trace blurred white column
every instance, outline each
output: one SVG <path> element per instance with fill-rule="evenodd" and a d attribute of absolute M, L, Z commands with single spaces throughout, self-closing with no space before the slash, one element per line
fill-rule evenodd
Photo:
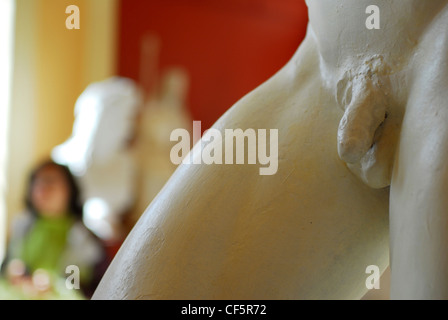
<path fill-rule="evenodd" d="M 14 26 L 15 8 L 15 0 L 0 0 L 0 42 L 1 46 L 0 53 L 0 138 L 0 262 L 3 260 L 5 251 L 7 214 L 6 212 L 7 164 L 8 137 L 9 121 L 9 112 L 11 103 L 12 81 L 13 51 Z"/>

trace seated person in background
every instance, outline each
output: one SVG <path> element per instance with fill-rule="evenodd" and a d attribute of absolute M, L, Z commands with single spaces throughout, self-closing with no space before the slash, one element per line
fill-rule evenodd
<path fill-rule="evenodd" d="M 36 168 L 30 176 L 26 198 L 26 212 L 18 216 L 13 222 L 7 255 L 1 271 L 6 275 L 10 288 L 16 290 L 32 283 L 36 287 L 35 274 L 41 274 L 37 284 L 38 288 L 26 289 L 28 293 L 32 291 L 40 291 L 40 296 L 36 294 L 34 296 L 42 298 L 45 292 L 54 292 L 46 297 L 57 298 L 60 290 L 69 291 L 81 298 L 89 298 L 93 293 L 99 281 L 109 262 L 101 241 L 82 223 L 82 204 L 79 199 L 79 190 L 74 178 L 67 167 L 55 163 L 48 160 Z M 71 274 L 76 275 L 67 267 L 73 265 L 79 268 L 79 290 L 72 286 L 67 286 L 67 277 Z M 47 275 L 47 281 L 42 280 L 42 274 Z M 71 283 L 75 285 L 77 278 Z"/>

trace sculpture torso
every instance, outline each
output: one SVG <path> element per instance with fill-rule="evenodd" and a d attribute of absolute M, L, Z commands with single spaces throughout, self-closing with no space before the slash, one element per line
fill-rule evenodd
<path fill-rule="evenodd" d="M 361 29 L 364 24 L 365 1 L 349 1 L 309 1 L 311 28 L 298 51 L 287 65 L 268 81 L 239 101 L 213 127 L 220 130 L 230 128 L 278 129 L 279 147 L 278 172 L 271 176 L 260 176 L 255 165 L 181 165 L 148 208 L 123 245 L 93 298 L 163 299 L 360 299 L 365 293 L 366 267 L 373 264 L 384 270 L 388 262 L 389 188 L 383 188 L 397 177 L 394 166 L 398 146 L 405 106 L 405 99 L 411 90 L 406 86 L 410 71 L 397 61 L 415 53 L 403 43 L 391 42 L 404 48 L 401 55 L 389 55 L 373 45 L 375 36 L 362 40 L 363 30 L 355 37 L 351 20 L 341 14 L 360 8 Z M 425 10 L 415 10 L 415 16 L 429 16 Z M 395 29 L 403 25 L 397 24 L 385 29 L 393 34 Z M 393 240 L 401 227 L 394 224 Z M 341 26 L 342 21 L 351 21 L 349 26 Z M 409 4 L 409 8 L 417 8 L 418 4 Z M 385 13 L 383 20 L 394 15 Z M 395 187 L 399 195 L 403 187 Z M 325 30 L 334 21 L 334 27 Z M 193 152 L 199 152 L 197 144 Z"/>

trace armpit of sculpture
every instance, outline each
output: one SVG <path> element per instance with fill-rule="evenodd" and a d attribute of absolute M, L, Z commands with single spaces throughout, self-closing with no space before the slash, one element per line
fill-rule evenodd
<path fill-rule="evenodd" d="M 227 128 L 253 128 L 278 129 L 278 172 L 271 176 L 259 176 L 257 168 L 249 165 L 181 165 L 147 209 L 123 245 L 104 277 L 94 296 L 101 299 L 359 299 L 367 292 L 365 267 L 374 264 L 384 271 L 391 257 L 391 298 L 448 298 L 448 196 L 448 125 L 448 1 L 376 1 L 381 11 L 381 28 L 370 30 L 365 27 L 366 9 L 371 3 L 365 0 L 308 0 L 310 22 L 306 38 L 288 64 L 269 80 L 236 103 L 213 127 L 222 131 Z M 192 152 L 199 152 L 197 143 Z"/>

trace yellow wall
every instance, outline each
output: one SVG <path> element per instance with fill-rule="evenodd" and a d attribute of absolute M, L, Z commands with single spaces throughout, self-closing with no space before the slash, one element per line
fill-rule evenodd
<path fill-rule="evenodd" d="M 39 158 L 46 157 L 54 146 L 61 143 L 70 135 L 73 121 L 73 107 L 77 98 L 90 82 L 103 79 L 114 74 L 115 58 L 114 42 L 115 36 L 115 15 L 116 1 L 107 0 L 37 0 L 38 4 L 37 16 L 38 21 L 37 30 L 38 34 L 37 57 L 37 97 L 38 105 L 35 156 Z M 65 14 L 66 7 L 73 4 L 79 6 L 81 23 L 79 30 L 66 28 L 65 21 L 69 14 Z"/>
<path fill-rule="evenodd" d="M 16 24 L 12 103 L 10 118 L 8 165 L 7 208 L 10 216 L 23 208 L 23 198 L 26 179 L 30 169 L 39 161 L 49 157 L 52 148 L 69 137 L 72 129 L 74 104 L 77 98 L 89 83 L 104 79 L 115 74 L 116 44 L 117 0 L 16 0 Z M 68 16 L 65 12 L 68 5 L 77 5 L 80 10 L 80 29 L 67 30 L 65 22 Z"/>
<path fill-rule="evenodd" d="M 64 141 L 70 134 L 73 121 L 73 105 L 82 90 L 84 48 L 86 28 L 68 30 L 65 25 L 67 15 L 65 11 L 66 7 L 72 4 L 79 5 L 81 17 L 86 10 L 85 1 L 61 0 L 35 0 L 37 4 L 36 12 L 37 18 L 36 29 L 37 33 L 36 62 L 36 97 L 37 101 L 36 110 L 36 119 L 34 154 L 37 159 L 47 157 L 54 146 Z"/>
<path fill-rule="evenodd" d="M 36 31 L 36 12 L 37 2 L 30 0 L 16 0 L 16 9 L 14 47 L 14 59 L 11 104 L 10 110 L 8 151 L 6 159 L 7 172 L 6 199 L 7 209 L 9 217 L 21 208 L 22 204 L 25 175 L 33 161 L 35 121 L 35 115 L 37 102 L 35 93 L 36 71 L 36 44 L 37 40 Z"/>

